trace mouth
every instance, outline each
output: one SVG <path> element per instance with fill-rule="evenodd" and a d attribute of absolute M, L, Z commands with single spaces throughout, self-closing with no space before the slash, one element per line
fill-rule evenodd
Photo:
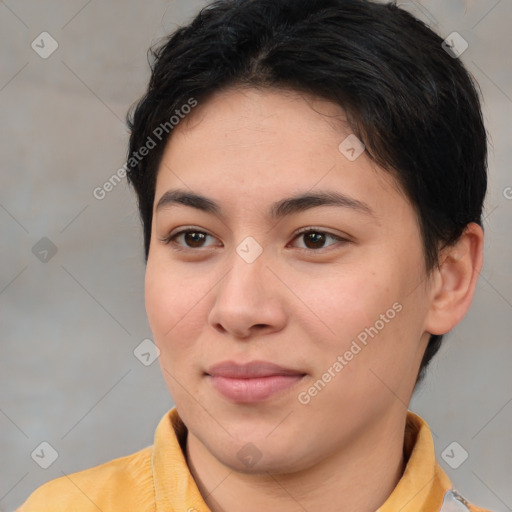
<path fill-rule="evenodd" d="M 253 361 L 244 364 L 240 364 L 230 361 L 225 361 L 209 368 L 205 375 L 214 389 L 226 398 L 236 403 L 251 403 L 264 401 L 281 392 L 288 390 L 303 379 L 307 375 L 303 371 L 286 368 L 270 362 L 262 361 Z"/>

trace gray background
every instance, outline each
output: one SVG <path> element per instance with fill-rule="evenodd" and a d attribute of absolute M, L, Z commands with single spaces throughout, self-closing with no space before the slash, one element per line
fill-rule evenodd
<path fill-rule="evenodd" d="M 142 340 L 151 336 L 144 309 L 142 235 L 134 198 L 124 180 L 101 201 L 92 194 L 124 164 L 128 137 L 124 121 L 126 110 L 143 93 L 148 77 L 146 48 L 194 14 L 205 2 L 191 1 L 24 1 L 0 0 L 0 122 L 2 126 L 0 206 L 0 327 L 1 331 L 0 384 L 0 511 L 13 510 L 38 486 L 51 479 L 125 455 L 149 445 L 159 419 L 173 405 L 156 362 L 146 368 L 132 353 Z M 511 151 L 512 77 L 511 38 L 512 0 L 399 2 L 445 37 L 457 30 L 470 45 L 461 57 L 482 87 L 484 113 L 491 138 L 489 195 L 486 204 L 486 232 L 485 263 L 470 312 L 450 335 L 431 367 L 427 380 L 415 396 L 410 408 L 424 417 L 433 431 L 438 459 L 456 486 L 471 501 L 499 512 L 512 510 L 512 342 L 512 272 L 510 262 L 512 238 L 512 198 Z M 50 442 L 60 456 L 48 469 L 39 468 L 30 455 L 42 441 Z M 60 46 L 48 59 L 42 59 L 30 46 L 42 31 L 48 31 Z M 458 469 L 450 468 L 440 454 L 454 440 L 470 454 Z M 31 250 L 45 236 L 58 248 L 56 254 L 43 263 Z"/>

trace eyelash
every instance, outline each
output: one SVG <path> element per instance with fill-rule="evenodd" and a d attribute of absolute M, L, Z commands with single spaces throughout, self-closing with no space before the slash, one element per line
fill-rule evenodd
<path fill-rule="evenodd" d="M 194 251 L 196 252 L 201 249 L 206 249 L 209 247 L 201 247 L 197 248 L 182 246 L 174 240 L 181 235 L 189 233 L 197 233 L 204 234 L 208 236 L 212 236 L 207 232 L 189 227 L 181 230 L 173 234 L 160 239 L 164 244 L 173 245 L 175 250 L 180 251 Z M 341 237 L 314 227 L 308 227 L 300 230 L 295 233 L 293 239 L 294 240 L 298 238 L 302 235 L 305 235 L 311 233 L 326 235 L 342 243 L 348 243 L 351 241 L 346 238 Z M 336 244 L 332 244 L 329 246 L 316 249 L 298 247 L 299 250 L 310 252 L 320 252 Z"/>

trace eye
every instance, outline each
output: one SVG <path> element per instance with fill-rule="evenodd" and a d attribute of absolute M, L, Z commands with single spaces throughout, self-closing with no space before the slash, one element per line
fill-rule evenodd
<path fill-rule="evenodd" d="M 203 244 L 208 237 L 215 238 L 207 233 L 198 229 L 189 228 L 185 228 L 160 240 L 166 244 L 173 244 L 176 250 L 191 250 L 209 247 Z M 293 240 L 299 239 L 302 237 L 305 243 L 306 247 L 298 247 L 299 249 L 316 251 L 328 247 L 333 244 L 325 245 L 326 240 L 330 238 L 336 242 L 346 243 L 350 240 L 321 230 L 316 228 L 309 227 L 301 230 L 296 234 Z"/>
<path fill-rule="evenodd" d="M 214 238 L 207 233 L 203 231 L 196 229 L 187 228 L 181 230 L 162 239 L 163 242 L 167 244 L 172 244 L 179 247 L 175 247 L 179 250 L 193 249 L 205 247 L 203 244 L 205 240 L 209 237 Z M 184 245 L 178 241 L 177 241 L 179 237 L 183 237 Z"/>
<path fill-rule="evenodd" d="M 298 239 L 303 238 L 305 243 L 306 247 L 299 247 L 299 249 L 310 250 L 315 250 L 322 249 L 330 246 L 335 244 L 331 244 L 327 246 L 324 246 L 326 239 L 330 238 L 338 242 L 346 243 L 350 241 L 345 238 L 320 230 L 316 228 L 306 228 L 299 231 L 294 239 Z"/>

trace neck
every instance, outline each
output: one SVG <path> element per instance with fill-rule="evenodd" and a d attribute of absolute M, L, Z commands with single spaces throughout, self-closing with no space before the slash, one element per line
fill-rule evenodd
<path fill-rule="evenodd" d="M 242 503 L 245 512 L 258 512 L 262 510 L 286 512 L 295 512 L 299 510 L 321 510 L 325 512 L 375 512 L 387 499 L 402 476 L 405 466 L 403 451 L 406 412 L 389 418 L 384 417 L 381 422 L 358 433 L 357 437 L 325 459 L 313 466 L 294 473 L 285 474 L 268 472 L 261 474 L 240 473 L 223 464 L 211 454 L 201 442 L 190 431 L 187 437 L 186 454 L 189 467 L 201 494 L 212 512 L 239 512 Z"/>

